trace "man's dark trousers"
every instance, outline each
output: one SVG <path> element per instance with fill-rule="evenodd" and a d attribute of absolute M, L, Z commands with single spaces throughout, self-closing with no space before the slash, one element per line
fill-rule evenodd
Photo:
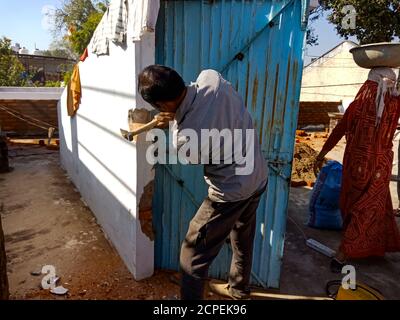
<path fill-rule="evenodd" d="M 248 286 L 250 279 L 252 264 L 253 250 L 253 246 L 256 224 L 256 213 L 260 200 L 260 198 L 265 189 L 263 189 L 247 199 L 234 202 L 214 202 L 206 198 L 190 223 L 188 232 L 181 248 L 180 262 L 182 275 L 181 292 L 181 300 L 199 300 L 203 299 L 204 287 L 208 274 L 209 267 L 221 249 L 229 235 L 233 254 L 229 279 L 230 292 L 237 296 L 245 296 L 248 292 Z"/>

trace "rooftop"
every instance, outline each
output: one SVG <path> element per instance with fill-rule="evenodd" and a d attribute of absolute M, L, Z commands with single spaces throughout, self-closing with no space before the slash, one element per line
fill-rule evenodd
<path fill-rule="evenodd" d="M 60 100 L 64 88 L 52 87 L 49 88 L 45 87 L 0 87 L 0 100 Z"/>

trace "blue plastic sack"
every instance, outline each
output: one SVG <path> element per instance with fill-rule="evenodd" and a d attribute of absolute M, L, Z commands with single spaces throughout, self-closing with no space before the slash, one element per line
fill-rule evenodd
<path fill-rule="evenodd" d="M 321 229 L 338 230 L 342 229 L 343 224 L 341 212 L 339 207 L 339 203 L 341 188 L 342 173 L 343 167 L 338 161 L 328 161 L 327 165 L 323 167 L 318 177 L 312 193 L 309 209 L 310 217 L 308 224 L 311 227 Z"/>

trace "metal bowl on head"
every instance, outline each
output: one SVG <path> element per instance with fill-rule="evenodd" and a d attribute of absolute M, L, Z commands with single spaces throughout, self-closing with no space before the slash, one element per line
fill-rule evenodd
<path fill-rule="evenodd" d="M 363 68 L 371 69 L 377 67 L 383 67 L 396 68 L 400 67 L 400 43 L 375 43 L 355 47 L 350 50 L 357 65 Z"/>

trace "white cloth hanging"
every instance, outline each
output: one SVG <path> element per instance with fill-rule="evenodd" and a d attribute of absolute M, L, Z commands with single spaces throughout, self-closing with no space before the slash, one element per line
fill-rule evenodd
<path fill-rule="evenodd" d="M 107 16 L 105 13 L 102 19 L 96 29 L 94 33 L 91 48 L 92 53 L 94 53 L 98 55 L 106 55 L 108 54 L 109 44 L 107 28 Z"/>
<path fill-rule="evenodd" d="M 392 96 L 398 96 L 399 94 L 396 88 L 396 84 L 397 78 L 395 72 L 391 68 L 383 67 L 377 67 L 379 68 L 374 68 L 370 71 L 368 76 L 368 80 L 378 83 L 378 89 L 376 99 L 376 126 L 379 126 L 384 111 L 385 105 L 385 100 L 386 94 L 390 94 Z"/>
<path fill-rule="evenodd" d="M 160 7 L 160 0 L 131 0 L 131 9 L 129 15 L 129 28 L 133 31 L 132 36 L 132 41 L 140 41 L 142 36 L 147 32 L 154 32 L 156 27 L 157 20 Z"/>
<path fill-rule="evenodd" d="M 110 3 L 108 10 L 108 23 L 110 27 L 110 31 L 109 32 L 110 38 L 113 42 L 122 44 L 125 43 L 127 30 L 128 18 L 128 0 L 115 0 Z"/>
<path fill-rule="evenodd" d="M 92 47 L 92 53 L 99 55 L 109 55 L 109 41 L 112 41 L 117 44 L 126 44 L 127 36 L 128 31 L 132 33 L 131 37 L 133 41 L 140 41 L 142 36 L 147 32 L 154 32 L 156 27 L 157 20 L 160 7 L 160 0 L 112 0 L 107 10 L 95 31 L 93 36 Z"/>

